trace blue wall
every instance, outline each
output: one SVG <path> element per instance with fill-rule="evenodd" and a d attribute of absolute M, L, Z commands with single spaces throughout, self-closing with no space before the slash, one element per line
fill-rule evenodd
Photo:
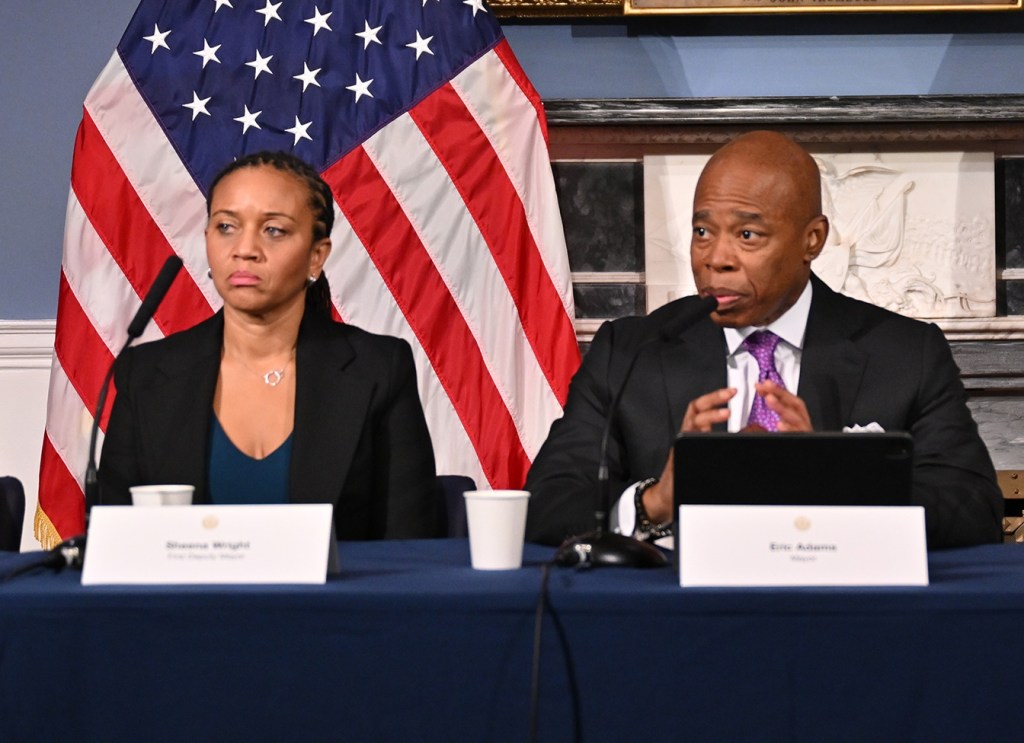
<path fill-rule="evenodd" d="M 639 21 L 587 22 L 506 22 L 506 35 L 528 74 L 544 98 L 576 98 L 1007 93 L 1024 94 L 1024 13 L 945 15 L 646 19 Z M 0 12 L 4 41 L 0 48 L 0 102 L 0 187 L 0 320 L 54 318 L 72 146 L 85 93 L 111 54 L 138 0 L 38 0 L 28 3 L 2 2 Z M 234 0 L 237 7 L 254 0 Z"/>
<path fill-rule="evenodd" d="M 4 35 L 0 48 L 0 194 L 0 305 L 0 320 L 55 318 L 65 213 L 74 140 L 86 92 L 109 58 L 139 0 L 107 0 L 87 2 L 72 0 L 36 0 L 32 2 L 0 2 L 0 26 Z"/>
<path fill-rule="evenodd" d="M 887 34 L 819 33 L 795 34 L 783 23 L 771 22 L 780 35 L 746 35 L 749 23 L 736 22 L 735 34 L 678 35 L 655 30 L 658 23 L 636 27 L 624 24 L 589 26 L 555 25 L 547 26 L 506 24 L 506 35 L 534 85 L 544 98 L 795 96 L 1003 93 L 1024 93 L 1024 24 L 1014 33 L 946 33 L 924 32 L 929 26 L 923 17 L 916 18 L 921 33 L 903 31 Z M 831 20 L 830 28 L 846 30 L 850 22 Z"/>

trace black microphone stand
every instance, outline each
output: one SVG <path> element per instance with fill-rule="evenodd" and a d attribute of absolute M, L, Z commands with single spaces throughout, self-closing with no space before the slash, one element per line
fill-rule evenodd
<path fill-rule="evenodd" d="M 595 510 L 595 530 L 566 540 L 559 548 L 555 558 L 556 563 L 563 566 L 584 565 L 589 567 L 600 566 L 641 567 L 659 567 L 667 564 L 667 559 L 662 551 L 650 543 L 639 541 L 631 537 L 607 531 L 608 511 L 611 500 L 608 459 L 608 446 L 612 424 L 625 388 L 640 353 L 636 352 L 632 359 L 609 409 L 602 436 L 597 478 L 597 506 Z"/>
<path fill-rule="evenodd" d="M 108 369 L 102 383 L 91 429 L 87 468 L 84 481 L 84 490 L 86 513 L 86 524 L 92 506 L 98 504 L 98 470 L 96 460 L 96 451 L 99 427 L 116 361 L 132 342 L 140 336 L 183 265 L 181 258 L 173 254 L 165 262 L 128 327 L 125 342 Z"/>
<path fill-rule="evenodd" d="M 96 451 L 100 418 L 104 410 L 114 367 L 112 362 L 103 380 L 91 428 L 89 448 L 89 455 L 84 482 L 84 491 L 86 511 L 86 520 L 93 505 L 98 503 L 98 469 L 95 456 Z M 130 337 L 115 357 L 115 361 L 134 339 Z"/>
<path fill-rule="evenodd" d="M 98 470 L 95 457 L 99 427 L 116 361 L 132 342 L 140 336 L 183 265 L 181 258 L 173 254 L 165 262 L 128 327 L 126 341 L 109 367 L 103 380 L 91 428 L 87 467 L 84 483 L 86 528 L 88 526 L 89 512 L 98 501 Z M 0 577 L 1 583 L 38 567 L 48 567 L 59 570 L 65 567 L 82 568 L 86 544 L 86 534 L 80 534 L 66 540 L 34 560 Z"/>
<path fill-rule="evenodd" d="M 617 392 L 610 405 L 602 435 L 597 478 L 597 505 L 595 509 L 595 529 L 585 534 L 567 539 L 556 552 L 555 563 L 561 566 L 612 566 L 641 568 L 666 566 L 668 561 L 664 553 L 652 544 L 607 530 L 608 510 L 611 503 L 608 457 L 608 447 L 611 429 L 627 384 L 642 350 L 651 343 L 675 340 L 685 330 L 717 308 L 717 299 L 711 295 L 701 299 L 692 309 L 667 322 L 656 336 L 641 343 L 634 353 Z"/>

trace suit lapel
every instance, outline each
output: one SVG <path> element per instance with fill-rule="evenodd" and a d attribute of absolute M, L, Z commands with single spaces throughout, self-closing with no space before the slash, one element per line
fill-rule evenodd
<path fill-rule="evenodd" d="M 171 469 L 180 473 L 184 482 L 196 483 L 195 503 L 208 503 L 208 448 L 213 399 L 219 369 L 223 332 L 223 314 L 219 312 L 203 325 L 197 327 L 189 345 L 180 353 L 169 354 L 159 363 L 163 379 L 155 385 L 150 396 L 157 411 L 153 419 L 162 430 L 149 432 L 153 440 L 160 441 L 156 453 Z"/>
<path fill-rule="evenodd" d="M 362 434 L 362 425 L 367 419 L 366 412 L 375 382 L 356 372 L 354 363 L 357 354 L 349 342 L 332 323 L 307 312 L 300 329 L 296 358 L 297 372 L 293 449 L 289 480 L 289 497 L 292 502 L 335 502 L 347 478 L 351 463 Z M 338 425 L 338 421 L 347 421 L 348 425 Z"/>
<path fill-rule="evenodd" d="M 862 321 L 862 314 L 857 303 L 846 301 L 812 274 L 813 296 L 804 340 L 798 394 L 806 404 L 815 430 L 838 430 L 849 423 L 866 364 L 866 356 L 851 339 Z"/>
<path fill-rule="evenodd" d="M 836 293 L 812 274 L 812 303 L 804 339 L 798 395 L 805 401 L 815 430 L 837 430 L 850 422 L 854 403 L 858 394 L 867 358 L 852 340 L 864 320 L 860 306 Z M 727 385 L 726 360 L 727 351 L 723 331 L 706 319 L 687 331 L 678 342 L 663 344 L 660 356 L 661 375 L 668 412 L 666 423 L 674 434 L 678 431 L 687 406 L 694 398 Z"/>
<path fill-rule="evenodd" d="M 726 386 L 727 380 L 725 359 L 726 353 L 724 334 L 710 319 L 704 319 L 686 331 L 678 341 L 663 343 L 661 353 L 662 379 L 668 403 L 669 418 L 667 422 L 673 437 L 679 430 L 688 404 L 695 398 Z"/>

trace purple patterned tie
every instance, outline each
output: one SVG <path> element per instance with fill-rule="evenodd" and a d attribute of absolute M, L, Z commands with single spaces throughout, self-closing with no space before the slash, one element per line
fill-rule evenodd
<path fill-rule="evenodd" d="M 759 369 L 758 381 L 771 380 L 785 389 L 783 381 L 775 365 L 774 352 L 780 340 L 778 336 L 769 331 L 756 331 L 748 336 L 742 344 L 751 355 L 756 359 Z M 778 414 L 770 409 L 761 395 L 755 395 L 748 419 L 748 425 L 756 425 L 767 431 L 776 431 L 779 420 Z"/>

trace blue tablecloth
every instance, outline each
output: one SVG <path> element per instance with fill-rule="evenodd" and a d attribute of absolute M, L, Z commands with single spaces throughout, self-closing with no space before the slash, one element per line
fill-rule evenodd
<path fill-rule="evenodd" d="M 0 585 L 0 742 L 79 740 L 526 741 L 528 733 L 531 641 L 540 567 L 552 550 L 528 545 L 524 569 L 507 573 L 470 570 L 467 543 L 461 540 L 341 544 L 342 574 L 315 587 L 81 587 L 79 573 L 37 571 Z M 858 589 L 680 589 L 673 570 L 555 570 L 550 579 L 551 604 L 564 630 L 566 655 L 549 618 L 543 644 L 540 741 L 572 741 L 574 680 L 583 740 L 806 741 L 1019 740 L 1015 713 L 1024 700 L 1024 682 L 1013 653 L 1024 625 L 1024 548 L 999 545 L 931 554 L 929 587 Z M 0 554 L 0 575 L 27 557 Z"/>

